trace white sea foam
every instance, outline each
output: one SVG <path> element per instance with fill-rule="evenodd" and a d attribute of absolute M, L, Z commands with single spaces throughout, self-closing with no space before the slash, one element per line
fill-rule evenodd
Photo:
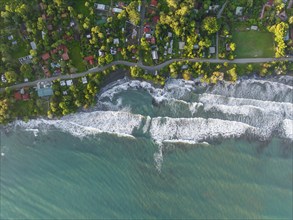
<path fill-rule="evenodd" d="M 223 137 L 224 138 L 239 137 L 247 132 L 252 133 L 255 129 L 255 128 L 246 124 L 239 122 L 216 119 L 192 118 L 169 118 L 167 117 L 163 118 L 159 117 L 157 118 L 153 118 L 150 129 L 150 133 L 152 137 L 156 142 L 161 143 L 167 140 L 179 140 L 198 142 L 204 141 L 210 139 Z"/>
<path fill-rule="evenodd" d="M 288 139 L 292 141 L 293 139 L 293 120 L 286 119 L 284 120 L 283 121 L 281 125 L 281 136 L 284 138 Z"/>

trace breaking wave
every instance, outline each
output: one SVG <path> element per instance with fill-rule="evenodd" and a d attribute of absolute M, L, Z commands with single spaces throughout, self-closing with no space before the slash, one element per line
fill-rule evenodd
<path fill-rule="evenodd" d="M 234 84 L 225 82 L 212 86 L 203 85 L 197 81 L 169 80 L 163 88 L 157 88 L 147 82 L 123 79 L 116 82 L 102 91 L 98 96 L 98 110 L 87 113 L 80 113 L 64 117 L 58 120 L 48 120 L 44 119 L 32 120 L 27 123 L 20 121 L 13 123 L 17 127 L 24 127 L 36 132 L 53 127 L 76 136 L 81 137 L 103 133 L 115 134 L 121 136 L 134 138 L 137 134 L 149 136 L 159 145 L 158 150 L 154 155 L 154 159 L 157 169 L 160 170 L 162 165 L 164 144 L 173 143 L 183 143 L 198 144 L 208 141 L 229 138 L 249 137 L 261 140 L 267 140 L 273 137 L 278 137 L 293 141 L 293 85 L 293 77 L 287 76 L 279 79 L 261 80 L 253 79 L 241 80 Z M 123 106 L 122 98 L 118 97 L 120 93 L 129 90 L 144 90 L 152 96 L 156 104 L 153 108 L 165 106 L 170 112 L 174 110 L 172 117 L 159 115 L 152 116 L 132 113 L 131 106 Z M 182 117 L 181 111 L 189 112 Z M 179 105 L 180 111 L 174 111 Z"/>

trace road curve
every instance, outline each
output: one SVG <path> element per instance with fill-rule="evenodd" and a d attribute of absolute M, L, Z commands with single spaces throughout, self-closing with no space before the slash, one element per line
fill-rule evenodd
<path fill-rule="evenodd" d="M 196 62 L 204 63 L 202 62 L 217 63 L 226 63 L 224 62 L 235 64 L 257 63 L 261 63 L 277 61 L 289 61 L 293 62 L 293 57 L 288 57 L 290 58 L 244 58 L 231 60 L 213 59 L 204 59 L 198 58 L 188 59 L 184 58 L 180 59 L 172 59 L 164 62 L 155 66 L 146 66 L 142 64 L 142 62 L 135 63 L 127 61 L 115 61 L 111 63 L 104 66 L 96 67 L 90 69 L 84 72 L 80 73 L 72 74 L 68 75 L 64 75 L 53 77 L 38 80 L 31 82 L 29 82 L 13 85 L 7 88 L 14 89 L 18 89 L 23 87 L 27 87 L 36 86 L 38 82 L 49 82 L 53 81 L 57 79 L 71 79 L 81 77 L 86 75 L 90 73 L 100 72 L 105 70 L 113 66 L 118 65 L 123 65 L 131 67 L 132 66 L 136 66 L 148 71 L 154 71 L 159 70 L 171 64 L 171 63 L 183 61 Z M 0 87 L 0 92 L 2 92 L 6 89 Z"/>

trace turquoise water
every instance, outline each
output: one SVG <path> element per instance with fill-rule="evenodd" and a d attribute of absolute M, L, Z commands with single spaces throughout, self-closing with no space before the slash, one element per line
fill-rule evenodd
<path fill-rule="evenodd" d="M 92 116 L 98 118 L 88 118 L 86 113 L 54 122 L 55 126 L 41 126 L 41 120 L 32 121 L 26 126 L 11 126 L 1 130 L 1 163 L 1 202 L 0 219 L 135 219 L 139 218 L 148 219 L 181 219 L 185 218 L 196 219 L 292 219 L 293 173 L 292 141 L 277 136 L 283 129 L 274 131 L 272 137 L 264 141 L 260 141 L 257 136 L 249 135 L 248 131 L 239 137 L 223 134 L 213 137 L 211 123 L 205 128 L 209 129 L 206 140 L 210 144 L 188 144 L 167 142 L 163 144 L 161 169 L 159 171 L 155 156 L 162 145 L 160 137 L 155 137 L 150 128 L 142 132 L 144 125 L 127 137 L 115 134 L 99 133 L 85 135 L 82 139 L 80 134 L 89 131 L 81 127 L 69 127 L 71 121 L 92 128 L 106 129 L 106 125 L 99 114 Z M 281 115 L 289 120 L 291 116 L 285 107 L 289 105 L 292 88 L 284 86 L 287 90 L 278 92 L 278 97 L 258 95 L 259 100 L 255 100 L 230 97 L 228 93 L 221 101 L 218 96 L 211 96 L 213 108 L 206 108 L 206 95 L 202 91 L 189 93 L 184 93 L 184 97 L 174 99 L 170 101 L 154 104 L 152 96 L 143 90 L 119 91 L 109 103 L 104 102 L 105 106 L 121 111 L 128 110 L 130 116 L 122 124 L 122 129 L 117 124 L 111 131 L 111 125 L 108 131 L 119 133 L 131 125 L 130 121 L 135 118 L 132 114 L 155 117 L 177 117 L 179 121 L 176 125 L 179 132 L 185 126 L 190 126 L 190 135 L 196 140 L 200 140 L 192 126 L 182 119 L 184 117 L 223 118 L 269 129 L 273 123 L 266 124 L 267 117 L 274 121 L 274 117 L 282 122 Z M 224 111 L 227 106 L 232 113 L 235 102 L 240 108 L 235 113 L 228 114 Z M 103 114 L 110 122 L 117 120 L 115 114 Z M 184 134 L 177 132 L 172 140 L 180 140 L 184 138 Z M 266 82 L 265 87 L 277 91 L 273 83 L 268 86 Z M 221 121 L 215 126 L 220 126 L 223 131 L 227 129 Z M 253 82 L 251 86 L 256 92 L 259 85 Z M 202 102 L 204 105 L 190 105 L 193 101 Z M 235 94 L 241 96 L 241 84 Z M 164 129 L 168 132 L 173 131 L 162 126 L 157 130 Z M 163 125 L 170 118 L 164 118 L 160 124 Z M 227 124 L 231 127 L 244 124 Z M 252 95 L 244 92 L 242 97 Z M 150 121 L 150 127 L 155 128 L 154 124 Z M 276 105 L 283 107 L 276 109 Z M 281 100 L 287 101 L 284 105 Z"/>
<path fill-rule="evenodd" d="M 232 140 L 204 147 L 194 145 L 188 146 L 184 145 L 170 146 L 164 156 L 164 160 L 161 173 L 155 167 L 153 157 L 156 147 L 152 142 L 144 138 L 139 138 L 135 140 L 106 135 L 100 135 L 93 138 L 81 140 L 64 133 L 56 131 L 49 132 L 50 139 L 40 136 L 33 138 L 28 132 L 19 131 L 8 137 L 2 134 L 2 145 L 4 145 L 5 157 L 1 161 L 1 218 L 51 218 L 56 219 L 67 218 L 72 219 L 101 218 L 239 218 L 292 218 L 292 148 L 279 140 L 274 140 L 265 147 L 260 143 L 250 143 L 246 141 Z"/>

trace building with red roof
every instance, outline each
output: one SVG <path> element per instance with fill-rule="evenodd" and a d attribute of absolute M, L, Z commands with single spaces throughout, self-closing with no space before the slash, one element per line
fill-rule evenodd
<path fill-rule="evenodd" d="M 42 55 L 42 59 L 45 61 L 49 59 L 50 58 L 50 54 L 48 53 L 46 53 Z"/>
<path fill-rule="evenodd" d="M 159 19 L 160 21 L 160 16 L 154 16 L 153 18 L 153 22 L 156 23 L 158 23 Z"/>
<path fill-rule="evenodd" d="M 94 65 L 94 56 L 87 56 L 89 57 L 85 57 L 84 60 L 88 62 L 89 64 Z"/>
<path fill-rule="evenodd" d="M 30 98 L 29 94 L 27 93 L 26 93 L 22 95 L 22 99 L 25 101 L 29 100 Z"/>
<path fill-rule="evenodd" d="M 144 33 L 147 33 L 151 32 L 151 29 L 149 25 L 147 23 L 144 27 Z"/>
<path fill-rule="evenodd" d="M 150 6 L 157 7 L 158 3 L 158 0 L 151 0 L 151 2 Z"/>
<path fill-rule="evenodd" d="M 18 91 L 14 93 L 14 96 L 15 100 L 22 100 L 22 96 L 20 92 Z"/>
<path fill-rule="evenodd" d="M 66 61 L 70 59 L 68 53 L 66 52 L 61 55 L 63 56 L 61 56 L 64 61 Z"/>

